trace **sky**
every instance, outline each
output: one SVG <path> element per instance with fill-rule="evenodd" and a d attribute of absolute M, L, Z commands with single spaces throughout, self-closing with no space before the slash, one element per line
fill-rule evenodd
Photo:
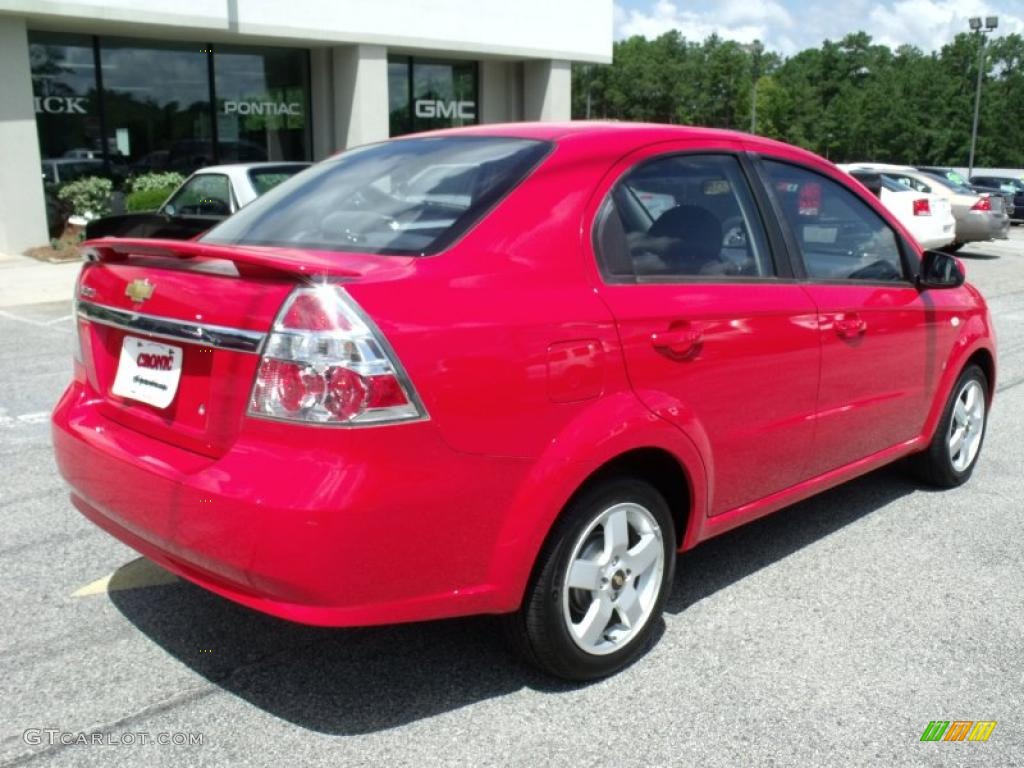
<path fill-rule="evenodd" d="M 972 16 L 999 15 L 997 36 L 1013 32 L 1024 35 L 1024 0 L 722 0 L 710 3 L 691 0 L 614 0 L 615 39 L 638 34 L 652 38 L 676 28 L 688 39 L 702 40 L 715 31 L 721 37 L 745 43 L 760 39 L 769 48 L 785 55 L 791 55 L 806 48 L 819 46 L 824 39 L 839 40 L 849 32 L 866 31 L 877 42 L 894 47 L 904 44 L 912 44 L 926 51 L 938 50 L 959 32 L 968 30 L 968 19 Z"/>

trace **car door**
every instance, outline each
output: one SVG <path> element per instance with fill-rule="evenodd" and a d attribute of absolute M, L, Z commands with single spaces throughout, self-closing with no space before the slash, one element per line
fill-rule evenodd
<path fill-rule="evenodd" d="M 618 164 L 595 219 L 593 247 L 600 270 L 597 290 L 615 317 L 630 381 L 638 397 L 655 413 L 685 430 L 702 452 L 709 481 L 709 514 L 719 514 L 742 507 L 807 478 L 819 373 L 820 349 L 814 304 L 793 277 L 762 221 L 744 163 L 727 142 L 710 149 L 693 150 L 686 143 Z"/>
<path fill-rule="evenodd" d="M 794 267 L 804 275 L 806 291 L 818 307 L 822 362 L 813 469 L 818 475 L 919 436 L 956 327 L 951 324 L 951 311 L 917 288 L 913 277 L 918 256 L 906 239 L 869 202 L 837 179 L 816 170 L 779 159 L 764 158 L 758 163 L 780 212 L 795 259 Z"/>

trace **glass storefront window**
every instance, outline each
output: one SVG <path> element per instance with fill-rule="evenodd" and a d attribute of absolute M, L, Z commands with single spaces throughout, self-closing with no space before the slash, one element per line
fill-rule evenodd
<path fill-rule="evenodd" d="M 43 173 L 47 183 L 56 184 L 86 175 L 103 175 L 102 131 L 100 126 L 93 43 L 90 36 L 46 33 L 32 35 L 29 47 L 35 112 L 43 164 Z"/>
<path fill-rule="evenodd" d="M 390 136 L 398 136 L 412 132 L 411 91 L 410 62 L 409 57 L 389 57 L 388 62 L 389 132 Z"/>
<path fill-rule="evenodd" d="M 280 161 L 308 160 L 308 57 L 306 51 L 290 49 L 245 48 L 217 45 L 214 50 L 215 89 L 217 106 L 217 139 L 221 162 Z"/>
<path fill-rule="evenodd" d="M 407 57 L 390 57 L 389 62 L 389 98 L 391 135 L 450 127 L 476 124 L 478 120 L 478 66 L 476 62 L 464 61 L 440 61 Z"/>
<path fill-rule="evenodd" d="M 187 174 L 214 161 L 210 108 L 208 49 L 200 44 L 180 44 L 145 41 L 112 40 L 104 38 L 101 42 L 101 68 L 106 130 L 112 139 L 111 166 L 124 163 L 133 173 L 155 170 L 172 170 Z"/>
<path fill-rule="evenodd" d="M 309 53 L 303 49 L 223 46 L 112 38 L 30 31 L 29 38 L 35 108 L 43 162 L 42 174 L 49 184 L 58 185 L 83 176 L 108 176 L 118 183 L 128 177 L 154 171 L 173 170 L 185 174 L 214 163 L 309 160 Z"/>

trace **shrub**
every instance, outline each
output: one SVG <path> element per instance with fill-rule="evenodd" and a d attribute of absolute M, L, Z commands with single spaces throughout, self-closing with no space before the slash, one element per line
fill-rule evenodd
<path fill-rule="evenodd" d="M 171 193 L 166 190 L 172 190 L 184 182 L 184 178 L 181 174 L 174 172 L 154 172 L 135 177 L 129 181 L 127 190 L 131 193 L 144 192 L 156 189 L 166 192 L 165 197 Z"/>
<path fill-rule="evenodd" d="M 111 197 L 113 186 L 111 179 L 99 177 L 85 177 L 63 185 L 57 193 L 58 198 L 68 203 L 71 207 L 73 214 L 91 220 L 107 215 L 110 211 Z"/>
<path fill-rule="evenodd" d="M 128 212 L 154 211 L 166 200 L 176 187 L 174 186 L 160 188 L 151 188 L 142 190 L 134 191 L 127 195 L 125 201 L 125 207 Z"/>

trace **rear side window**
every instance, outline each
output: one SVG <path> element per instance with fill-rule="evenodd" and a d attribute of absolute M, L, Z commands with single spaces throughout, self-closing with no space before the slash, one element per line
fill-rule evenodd
<path fill-rule="evenodd" d="M 253 188 L 258 196 L 263 194 L 303 170 L 307 166 L 270 166 L 250 169 L 247 174 Z"/>
<path fill-rule="evenodd" d="M 807 275 L 812 278 L 830 280 L 904 280 L 904 274 L 900 250 L 896 233 L 882 217 L 853 192 L 832 179 L 803 168 L 775 161 L 765 161 L 772 189 L 797 241 Z"/>
<path fill-rule="evenodd" d="M 445 248 L 463 234 L 532 170 L 546 154 L 550 146 L 547 142 L 510 138 L 465 136 L 403 139 L 357 149 L 323 162 L 270 190 L 204 236 L 202 241 L 213 243 L 280 246 L 401 255 L 429 255 Z"/>
<path fill-rule="evenodd" d="M 652 278 L 684 281 L 689 278 L 767 277 L 775 274 L 763 230 L 746 179 L 736 158 L 724 155 L 670 155 L 645 162 L 625 175 L 612 190 L 599 215 L 595 239 L 603 273 L 613 278 Z"/>

